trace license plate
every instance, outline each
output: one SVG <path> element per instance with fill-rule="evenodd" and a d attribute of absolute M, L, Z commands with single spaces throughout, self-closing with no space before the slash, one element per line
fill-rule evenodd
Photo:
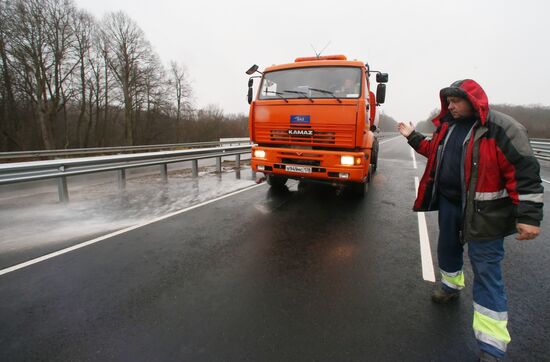
<path fill-rule="evenodd" d="M 310 173 L 312 172 L 312 168 L 310 167 L 296 166 L 286 165 L 285 168 L 285 170 L 290 172 L 305 173 Z"/>

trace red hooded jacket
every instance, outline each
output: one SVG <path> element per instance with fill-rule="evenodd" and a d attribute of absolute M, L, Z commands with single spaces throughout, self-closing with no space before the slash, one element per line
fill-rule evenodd
<path fill-rule="evenodd" d="M 466 140 L 463 151 L 462 203 L 464 212 L 463 241 L 490 240 L 506 236 L 515 232 L 515 223 L 522 223 L 539 226 L 542 219 L 543 191 L 539 174 L 540 167 L 532 151 L 525 128 L 514 119 L 502 113 L 490 110 L 487 95 L 479 84 L 472 80 L 468 79 L 454 83 L 440 92 L 441 108 L 440 114 L 432 120 L 436 128 L 431 140 L 415 131 L 408 138 L 409 144 L 419 153 L 428 158 L 426 168 L 419 185 L 418 194 L 413 210 L 418 211 L 437 210 L 437 174 L 438 164 L 441 160 L 443 144 L 449 128 L 448 120 L 450 119 L 446 94 L 454 92 L 469 100 L 475 110 L 478 119 Z"/>

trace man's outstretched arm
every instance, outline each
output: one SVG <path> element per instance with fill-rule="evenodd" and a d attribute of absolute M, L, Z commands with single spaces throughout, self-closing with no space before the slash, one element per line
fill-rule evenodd
<path fill-rule="evenodd" d="M 415 131 L 415 128 L 411 121 L 409 124 L 402 122 L 398 123 L 398 129 L 401 134 L 406 137 L 410 146 L 417 152 L 421 154 L 426 157 L 430 156 L 429 155 L 429 151 L 430 147 L 429 147 L 431 140 L 427 140 L 425 136 L 419 132 Z"/>

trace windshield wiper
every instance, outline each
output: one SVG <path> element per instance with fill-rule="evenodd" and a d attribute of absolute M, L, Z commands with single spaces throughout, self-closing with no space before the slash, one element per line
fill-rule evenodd
<path fill-rule="evenodd" d="M 283 94 L 284 93 L 301 94 L 302 95 L 313 103 L 314 103 L 313 99 L 308 96 L 307 93 L 308 92 L 301 91 L 283 90 Z"/>
<path fill-rule="evenodd" d="M 276 95 L 282 99 L 287 103 L 288 103 L 288 100 L 284 97 L 281 95 L 284 93 L 273 91 L 265 90 L 264 93 L 271 93 Z"/>
<path fill-rule="evenodd" d="M 333 92 L 326 90 L 314 88 L 307 88 L 313 91 L 320 92 L 318 93 L 328 94 L 332 96 L 334 98 L 340 103 L 342 103 L 343 102 L 339 99 L 341 98 L 336 97 Z"/>

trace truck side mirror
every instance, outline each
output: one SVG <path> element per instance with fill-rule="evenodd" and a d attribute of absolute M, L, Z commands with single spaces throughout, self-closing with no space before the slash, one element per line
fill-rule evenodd
<path fill-rule="evenodd" d="M 383 104 L 385 101 L 386 89 L 386 85 L 384 84 L 378 84 L 377 87 L 376 96 L 376 100 L 378 104 Z"/>
<path fill-rule="evenodd" d="M 389 76 L 388 73 L 377 73 L 376 75 L 376 79 L 377 83 L 387 83 L 388 81 Z"/>
<path fill-rule="evenodd" d="M 255 73 L 258 69 L 258 65 L 254 64 L 253 66 L 249 68 L 246 72 L 246 74 L 251 75 Z"/>

